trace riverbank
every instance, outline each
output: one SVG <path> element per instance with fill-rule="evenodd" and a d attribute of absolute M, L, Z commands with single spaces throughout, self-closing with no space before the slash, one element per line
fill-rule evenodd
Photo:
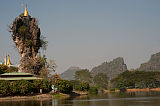
<path fill-rule="evenodd" d="M 145 88 L 141 89 L 135 88 L 133 89 L 126 89 L 126 92 L 146 92 L 155 91 L 160 92 L 160 88 Z M 105 90 L 103 91 L 107 93 L 108 92 L 120 92 L 120 90 L 111 91 L 109 90 Z"/>
<path fill-rule="evenodd" d="M 32 100 L 35 99 L 33 100 L 39 99 L 44 100 L 48 99 L 52 99 L 54 97 L 52 95 L 48 94 L 33 94 L 35 95 L 31 95 L 19 96 L 10 96 L 0 97 L 0 101 L 9 100 L 15 101 L 22 100 Z"/>
<path fill-rule="evenodd" d="M 87 92 L 79 91 L 74 91 L 70 94 L 56 93 L 55 94 L 51 92 L 50 93 L 42 94 L 36 94 L 28 95 L 24 95 L 20 96 L 22 95 L 14 96 L 2 96 L 0 97 L 0 101 L 4 101 L 5 99 L 5 101 L 9 100 L 10 101 L 11 100 L 12 101 L 27 100 L 47 100 L 55 98 L 62 99 L 68 98 L 72 96 L 77 96 L 88 95 L 88 93 Z"/>

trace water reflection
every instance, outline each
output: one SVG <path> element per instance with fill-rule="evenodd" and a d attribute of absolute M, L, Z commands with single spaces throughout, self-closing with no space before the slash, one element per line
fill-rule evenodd
<path fill-rule="evenodd" d="M 4 101 L 0 101 L 0 106 L 159 106 L 160 102 L 160 92 L 133 92 L 129 93 L 109 93 L 96 95 L 92 95 L 76 97 L 72 97 L 65 99 L 61 99 L 43 100 L 21 100 L 17 101 L 17 100 Z"/>

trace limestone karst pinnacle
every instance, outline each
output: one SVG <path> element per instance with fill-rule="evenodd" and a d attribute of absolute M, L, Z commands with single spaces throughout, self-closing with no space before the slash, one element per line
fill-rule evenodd
<path fill-rule="evenodd" d="M 21 56 L 21 59 L 19 65 L 19 71 L 22 72 L 29 72 L 35 74 L 42 66 L 42 64 L 39 64 L 39 63 L 36 58 L 37 54 L 38 53 L 41 46 L 43 45 L 41 45 L 40 34 L 41 36 L 40 28 L 38 26 L 37 20 L 29 15 L 28 14 L 27 8 L 26 6 L 24 14 L 22 14 L 15 18 L 12 25 L 10 27 L 12 34 L 12 38 L 15 44 L 17 49 Z"/>

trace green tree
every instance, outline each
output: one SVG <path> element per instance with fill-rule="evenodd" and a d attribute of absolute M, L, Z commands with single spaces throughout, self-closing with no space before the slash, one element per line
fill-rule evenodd
<path fill-rule="evenodd" d="M 79 86 L 79 90 L 82 91 L 88 91 L 90 87 L 88 82 L 82 81 Z"/>
<path fill-rule="evenodd" d="M 84 70 L 77 71 L 75 72 L 75 76 L 74 76 L 76 81 L 77 80 L 78 80 L 82 82 L 82 81 L 86 81 L 86 82 L 90 83 L 92 78 L 91 74 L 88 69 L 82 69 Z"/>
<path fill-rule="evenodd" d="M 68 94 L 72 92 L 73 88 L 73 86 L 70 81 L 66 80 L 57 80 L 55 84 L 55 85 L 58 89 L 58 91 L 64 93 Z"/>
<path fill-rule="evenodd" d="M 107 89 L 108 83 L 108 78 L 106 74 L 102 73 L 98 73 L 98 74 L 94 76 L 93 81 L 95 85 L 99 88 L 103 89 Z"/>
<path fill-rule="evenodd" d="M 153 71 L 149 72 L 143 71 L 127 71 L 125 72 L 124 72 L 120 74 L 115 78 L 111 80 L 112 86 L 115 88 L 121 89 L 132 88 L 155 88 L 160 87 L 160 72 Z"/>

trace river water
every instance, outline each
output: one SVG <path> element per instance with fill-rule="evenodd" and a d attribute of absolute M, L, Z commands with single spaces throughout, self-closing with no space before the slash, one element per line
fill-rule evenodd
<path fill-rule="evenodd" d="M 0 106 L 160 106 L 160 92 L 134 92 L 130 93 L 108 93 L 95 95 L 91 94 L 93 95 L 84 96 L 74 97 L 64 99 L 60 99 L 44 100 L 22 100 L 4 101 L 0 101 Z"/>

